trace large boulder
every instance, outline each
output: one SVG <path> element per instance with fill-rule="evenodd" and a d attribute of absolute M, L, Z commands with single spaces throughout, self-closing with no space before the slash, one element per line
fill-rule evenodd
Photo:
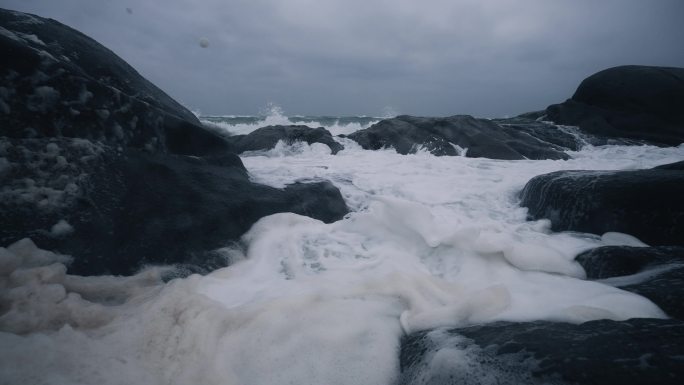
<path fill-rule="evenodd" d="M 521 193 L 521 205 L 529 209 L 528 213 L 531 219 L 547 218 L 551 221 L 553 231 L 577 231 L 598 234 L 614 231 L 633 235 L 650 245 L 684 245 L 684 199 L 684 171 L 676 164 L 643 170 L 617 171 L 559 171 L 534 177 L 525 186 Z"/>
<path fill-rule="evenodd" d="M 240 159 L 233 154 L 198 157 L 148 152 L 130 148 L 119 151 L 102 144 L 75 138 L 5 139 L 0 144 L 7 167 L 1 178 L 4 187 L 0 191 L 0 244 L 5 245 L 28 236 L 40 247 L 75 256 L 70 272 L 76 274 L 130 274 L 145 264 L 187 263 L 201 266 L 213 261 L 205 261 L 212 251 L 237 240 L 261 217 L 279 212 L 293 212 L 329 222 L 342 218 L 348 210 L 338 190 L 328 182 L 292 185 L 279 189 L 251 183 Z"/>
<path fill-rule="evenodd" d="M 425 149 L 435 155 L 464 155 L 468 157 L 482 157 L 507 160 L 528 159 L 569 159 L 568 155 L 562 152 L 567 149 L 533 136 L 528 132 L 500 125 L 490 120 L 473 118 L 467 115 L 458 115 L 450 117 L 438 118 L 403 116 L 383 120 L 366 129 L 360 130 L 347 136 L 357 142 L 365 149 L 376 150 L 384 148 L 393 148 L 400 154 L 414 153 Z"/>
<path fill-rule="evenodd" d="M 579 126 L 583 131 L 598 136 L 636 139 L 662 145 L 677 145 L 684 142 L 684 79 L 684 68 L 640 66 L 631 65 L 611 68 L 599 72 L 589 77 L 582 82 L 571 99 L 563 103 L 549 106 L 546 111 L 547 117 L 558 124 Z"/>
<path fill-rule="evenodd" d="M 63 137 L 75 137 L 108 143 L 113 146 L 127 146 L 156 151 L 199 155 L 227 149 L 227 145 L 219 136 L 201 127 L 200 123 L 194 115 L 136 72 L 133 68 L 115 54 L 92 39 L 56 21 L 18 12 L 0 10 L 0 135 L 16 138 Z"/>
<path fill-rule="evenodd" d="M 646 247 L 606 246 L 597 248 L 582 253 L 575 258 L 584 268 L 589 279 L 613 279 L 604 281 L 624 290 L 634 292 L 648 298 L 656 304 L 670 316 L 684 320 L 684 247 Z"/>
<path fill-rule="evenodd" d="M 54 250 L 75 257 L 68 270 L 75 274 L 130 274 L 146 264 L 184 264 L 198 272 L 227 262 L 211 251 L 236 241 L 261 217 L 279 212 L 294 212 L 328 222 L 340 219 L 348 210 L 338 190 L 329 183 L 295 184 L 279 189 L 252 183 L 239 157 L 229 151 L 232 145 L 220 136 L 203 127 L 192 114 L 138 74 L 128 64 L 90 38 L 55 21 L 17 12 L 0 10 L 0 152 L 0 245 L 4 247 L 28 236 L 41 248 Z"/>
<path fill-rule="evenodd" d="M 492 383 L 490 384 L 679 384 L 684 376 L 684 366 L 680 364 L 684 352 L 684 322 L 677 320 L 647 319 L 631 319 L 621 322 L 606 320 L 592 321 L 577 325 L 544 321 L 516 323 L 502 322 L 449 330 L 437 330 L 412 334 L 404 338 L 401 345 L 400 364 L 402 372 L 399 384 L 420 384 L 443 385 Z"/>
<path fill-rule="evenodd" d="M 321 143 L 327 145 L 330 149 L 333 155 L 345 148 L 341 144 L 335 141 L 329 131 L 321 127 L 313 128 L 303 125 L 293 125 L 287 126 L 277 125 L 275 126 L 268 126 L 260 128 L 246 135 L 237 135 L 226 137 L 226 140 L 230 142 L 232 146 L 232 150 L 237 153 L 242 153 L 248 151 L 255 151 L 268 150 L 272 149 L 281 141 L 287 144 L 292 144 L 296 142 L 304 142 L 310 145 L 314 143 Z"/>

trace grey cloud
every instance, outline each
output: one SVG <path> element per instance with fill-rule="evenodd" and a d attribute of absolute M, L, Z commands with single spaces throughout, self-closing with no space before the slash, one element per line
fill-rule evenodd
<path fill-rule="evenodd" d="M 380 114 L 387 105 L 402 113 L 433 115 L 469 113 L 481 116 L 500 116 L 538 109 L 571 96 L 581 79 L 603 68 L 623 64 L 684 66 L 684 51 L 680 47 L 684 37 L 684 27 L 678 19 L 684 12 L 684 2 L 677 0 L 646 1 L 638 0 L 526 0 L 425 0 L 328 0 L 209 0 L 201 1 L 181 0 L 124 2 L 99 0 L 4 0 L 2 6 L 55 18 L 91 36 L 116 52 L 157 85 L 186 105 L 206 113 L 253 114 L 270 101 L 281 105 L 288 114 Z M 211 45 L 203 50 L 198 44 L 200 37 L 207 37 Z"/>

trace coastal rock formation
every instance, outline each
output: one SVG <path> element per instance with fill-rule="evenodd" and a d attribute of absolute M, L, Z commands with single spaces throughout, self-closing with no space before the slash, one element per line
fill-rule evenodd
<path fill-rule="evenodd" d="M 684 74 L 684 68 L 639 66 L 632 65 L 611 68 L 599 72 L 589 77 L 582 82 L 571 99 L 563 103 L 549 106 L 546 110 L 547 118 L 558 124 L 579 126 L 581 130 L 593 135 L 612 138 L 626 138 L 644 141 L 654 144 L 676 146 L 684 141 Z"/>
<path fill-rule="evenodd" d="M 558 384 L 569 383 L 592 384 L 616 383 L 623 384 L 641 384 L 645 383 L 674 384 L 684 376 L 684 368 L 681 364 L 681 357 L 684 353 L 684 322 L 677 320 L 649 319 L 632 319 L 620 322 L 604 320 L 586 322 L 578 325 L 566 323 L 542 321 L 514 323 L 502 322 L 449 330 L 436 330 L 412 334 L 404 338 L 401 345 L 400 362 L 402 373 L 400 384 L 432 384 L 436 385 L 482 383 L 539 383 Z"/>
<path fill-rule="evenodd" d="M 206 252 L 224 246 L 240 237 L 258 218 L 278 212 L 293 212 L 330 222 L 341 218 L 348 210 L 338 190 L 327 182 L 291 185 L 283 190 L 251 183 L 239 158 L 233 154 L 198 157 L 148 152 L 130 148 L 118 151 L 100 143 L 71 138 L 48 139 L 6 139 L 2 142 L 7 168 L 2 177 L 0 212 L 0 240 L 4 245 L 25 237 L 31 237 L 37 244 L 76 257 L 69 272 L 82 275 L 103 273 L 129 274 L 146 263 L 191 263 L 201 266 Z M 60 231 L 60 222 L 67 231 Z"/>
<path fill-rule="evenodd" d="M 348 210 L 339 192 L 331 183 L 297 184 L 278 189 L 252 183 L 239 157 L 230 152 L 231 144 L 219 135 L 203 127 L 195 116 L 141 76 L 119 57 L 90 38 L 53 20 L 17 12 L 0 10 L 0 176 L 0 244 L 7 245 L 29 236 L 38 246 L 74 256 L 69 272 L 75 274 L 130 274 L 145 264 L 191 263 L 200 270 L 218 262 L 206 260 L 212 250 L 237 240 L 261 217 L 279 212 L 295 212 L 328 222 L 341 218 Z"/>
<path fill-rule="evenodd" d="M 630 234 L 652 246 L 673 245 L 684 245 L 684 202 L 681 198 L 684 194 L 684 173 L 679 164 L 661 166 L 652 169 L 623 171 L 559 171 L 534 177 L 525 186 L 521 193 L 521 205 L 529 209 L 529 216 L 533 219 L 547 218 L 551 221 L 553 230 L 558 231 L 570 230 L 599 234 L 613 231 Z"/>
<path fill-rule="evenodd" d="M 227 149 L 226 143 L 213 133 L 201 128 L 198 118 L 136 72 L 133 68 L 115 54 L 92 39 L 56 21 L 18 12 L 0 10 L 0 50 L 3 54 L 0 59 L 0 122 L 3 136 L 15 138 L 74 137 L 96 141 L 114 146 L 125 146 L 157 151 L 196 155 Z"/>
<path fill-rule="evenodd" d="M 580 135 L 579 133 L 568 130 L 561 126 L 554 125 L 547 122 L 529 119 L 523 116 L 501 119 L 493 119 L 494 122 L 504 127 L 527 133 L 527 134 L 543 141 L 567 150 L 577 151 L 584 145 L 589 143 L 590 137 Z"/>
<path fill-rule="evenodd" d="M 597 146 L 614 145 L 640 145 L 645 143 L 634 139 L 605 137 L 591 134 L 582 131 L 578 128 L 573 126 L 556 125 L 549 121 L 536 119 L 530 119 L 529 116 L 536 116 L 529 113 L 510 118 L 493 119 L 494 122 L 502 126 L 524 132 L 541 140 L 571 151 L 578 151 L 587 145 Z"/>
<path fill-rule="evenodd" d="M 634 292 L 648 298 L 656 304 L 670 316 L 684 321 L 684 247 L 644 247 L 606 246 L 593 249 L 580 254 L 576 259 L 584 268 L 589 279 L 601 279 L 614 278 L 606 281 L 624 290 Z"/>
<path fill-rule="evenodd" d="M 313 128 L 303 125 L 294 125 L 286 126 L 278 125 L 276 126 L 268 126 L 260 128 L 246 135 L 237 135 L 226 137 L 226 140 L 230 142 L 235 153 L 242 153 L 246 151 L 256 151 L 273 149 L 280 140 L 287 144 L 292 144 L 296 142 L 304 142 L 310 145 L 314 143 L 321 143 L 327 145 L 330 149 L 333 155 L 345 148 L 342 145 L 335 141 L 329 131 L 321 127 Z"/>
<path fill-rule="evenodd" d="M 348 137 L 356 141 L 365 149 L 375 150 L 392 147 L 400 154 L 414 153 L 420 150 L 426 150 L 435 155 L 464 155 L 468 157 L 480 157 L 509 160 L 526 159 L 569 159 L 568 155 L 563 152 L 566 148 L 538 138 L 525 131 L 500 125 L 490 120 L 473 118 L 467 115 L 459 115 L 442 118 L 414 117 L 405 115 L 381 121 L 366 129 L 352 133 Z"/>

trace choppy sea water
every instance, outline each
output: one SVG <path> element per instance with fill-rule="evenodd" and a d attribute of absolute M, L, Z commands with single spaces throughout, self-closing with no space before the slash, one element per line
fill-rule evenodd
<path fill-rule="evenodd" d="M 334 135 L 350 134 L 358 130 L 366 128 L 384 118 L 382 117 L 358 116 L 312 116 L 300 115 L 290 116 L 286 115 L 281 108 L 275 105 L 268 105 L 264 111 L 263 115 L 250 116 L 238 115 L 204 116 L 199 117 L 206 126 L 234 135 L 247 134 L 261 127 L 272 125 L 306 125 L 310 127 L 324 127 Z"/>
<path fill-rule="evenodd" d="M 497 321 L 550 320 L 577 322 L 603 318 L 619 320 L 635 317 L 664 317 L 664 313 L 649 300 L 602 283 L 585 281 L 583 269 L 573 260 L 578 252 L 601 245 L 638 242 L 624 234 L 551 233 L 548 221 L 526 221 L 526 209 L 518 206 L 518 193 L 532 176 L 563 169 L 613 170 L 647 168 L 684 159 L 684 146 L 669 148 L 646 146 L 589 147 L 571 154 L 571 161 L 508 161 L 459 157 L 436 157 L 426 153 L 399 155 L 392 150 L 366 151 L 350 140 L 337 138 L 346 148 L 333 157 L 326 145 L 280 144 L 273 150 L 241 156 L 253 181 L 278 187 L 297 181 L 329 180 L 339 188 L 352 212 L 340 221 L 330 224 L 286 212 L 260 219 L 243 238 L 243 247 L 223 250 L 234 264 L 205 276 L 196 275 L 163 283 L 157 279 L 162 269 L 154 267 L 132 278 L 65 276 L 57 257 L 25 245 L 25 255 L 39 255 L 46 265 L 24 275 L 26 283 L 14 296 L 31 310 L 14 316 L 29 326 L 20 333 L 0 333 L 0 378 L 8 383 L 98 384 L 393 384 L 399 376 L 399 344 L 402 336 L 416 331 Z M 204 118 L 231 133 L 246 133 L 261 126 L 294 121 L 282 116 Z M 305 124 L 327 127 L 335 134 L 352 132 L 374 121 L 311 118 Z M 50 323 L 37 320 L 44 314 L 60 315 Z"/>

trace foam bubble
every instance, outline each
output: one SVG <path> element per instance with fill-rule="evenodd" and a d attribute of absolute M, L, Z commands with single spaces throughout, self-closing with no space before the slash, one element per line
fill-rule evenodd
<path fill-rule="evenodd" d="M 649 246 L 637 238 L 631 235 L 617 232 L 606 232 L 601 237 L 601 241 L 607 246 L 620 246 L 643 247 L 647 247 Z"/>
<path fill-rule="evenodd" d="M 74 232 L 74 228 L 67 221 L 63 219 L 61 219 L 55 224 L 51 227 L 50 234 L 53 236 L 58 237 L 62 237 L 70 234 Z"/>

